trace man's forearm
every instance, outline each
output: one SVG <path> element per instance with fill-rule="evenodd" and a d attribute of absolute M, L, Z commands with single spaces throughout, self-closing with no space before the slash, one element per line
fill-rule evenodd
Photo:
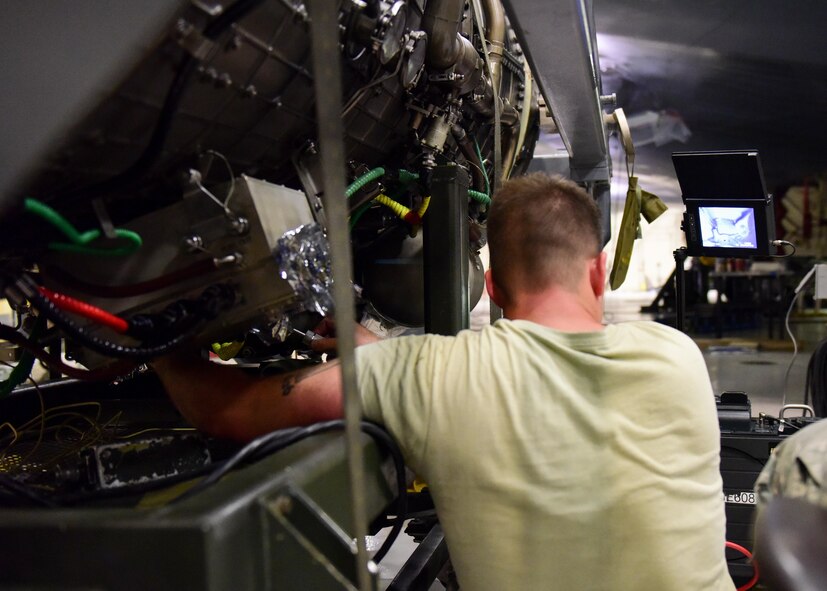
<path fill-rule="evenodd" d="M 175 356 L 157 360 L 152 364 L 173 402 L 186 419 L 198 429 L 215 436 L 240 440 L 248 440 L 273 430 L 341 417 L 341 380 L 338 362 L 327 363 L 308 369 L 261 378 L 248 375 L 238 368 L 222 366 L 194 357 Z"/>

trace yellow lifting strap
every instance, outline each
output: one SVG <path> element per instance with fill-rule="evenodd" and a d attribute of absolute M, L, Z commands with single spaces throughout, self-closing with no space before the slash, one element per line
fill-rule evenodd
<path fill-rule="evenodd" d="M 612 269 L 610 275 L 610 286 L 613 291 L 619 288 L 625 280 L 631 259 L 634 241 L 641 236 L 640 220 L 641 214 L 649 224 L 656 219 L 668 208 L 659 197 L 642 189 L 639 184 L 638 179 L 634 174 L 634 163 L 635 153 L 630 131 L 623 109 L 616 109 L 611 117 L 618 126 L 625 154 L 629 182 L 623 216 L 618 233 L 615 254 Z"/>

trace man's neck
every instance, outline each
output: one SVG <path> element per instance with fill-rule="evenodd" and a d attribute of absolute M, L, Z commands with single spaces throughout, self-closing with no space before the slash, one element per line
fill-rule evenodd
<path fill-rule="evenodd" d="M 513 320 L 527 320 L 547 327 L 566 332 L 590 332 L 602 330 L 604 326 L 602 322 L 602 298 L 596 298 L 593 294 L 589 297 L 583 293 L 572 292 L 555 286 L 538 293 L 522 293 L 514 303 L 504 308 L 504 317 Z"/>

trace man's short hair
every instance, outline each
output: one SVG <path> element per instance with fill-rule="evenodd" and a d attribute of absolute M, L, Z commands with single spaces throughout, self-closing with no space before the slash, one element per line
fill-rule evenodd
<path fill-rule="evenodd" d="M 512 297 L 514 290 L 537 292 L 553 284 L 570 289 L 574 289 L 583 269 L 577 263 L 597 256 L 601 249 L 600 214 L 594 201 L 584 190 L 570 180 L 541 173 L 535 173 L 507 181 L 494 196 L 488 218 L 488 238 L 490 254 L 490 266 L 494 281 L 506 297 Z"/>

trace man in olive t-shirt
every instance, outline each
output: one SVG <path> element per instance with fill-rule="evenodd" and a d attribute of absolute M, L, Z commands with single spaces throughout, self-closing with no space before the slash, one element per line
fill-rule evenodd
<path fill-rule="evenodd" d="M 424 335 L 374 343 L 377 339 L 357 326 L 357 376 L 367 418 L 382 422 L 397 440 L 409 464 L 428 480 L 463 591 L 517 589 L 732 590 L 724 555 L 724 509 L 719 464 L 719 432 L 709 378 L 699 351 L 685 335 L 653 323 L 601 324 L 607 257 L 600 250 L 600 216 L 592 199 L 572 182 L 537 174 L 508 181 L 495 197 L 487 220 L 491 265 L 486 275 L 487 293 L 503 309 L 505 319 L 479 332 L 464 331 L 455 337 Z M 335 361 L 307 371 L 260 378 L 179 355 L 153 363 L 175 404 L 194 425 L 215 435 L 245 440 L 278 428 L 342 417 L 341 370 Z"/>

